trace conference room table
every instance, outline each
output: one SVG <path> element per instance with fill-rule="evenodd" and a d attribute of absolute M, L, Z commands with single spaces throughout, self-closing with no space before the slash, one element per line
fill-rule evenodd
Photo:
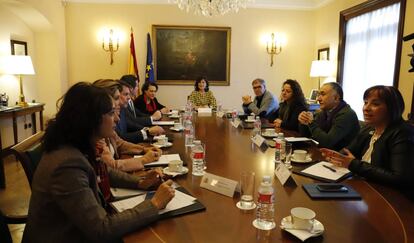
<path fill-rule="evenodd" d="M 182 160 L 186 162 L 190 173 L 175 177 L 174 181 L 183 187 L 201 202 L 207 210 L 161 220 L 128 235 L 123 238 L 124 242 L 301 242 L 298 238 L 283 230 L 279 226 L 282 219 L 290 214 L 290 209 L 296 207 L 306 207 L 316 211 L 316 219 L 324 225 L 325 230 L 322 235 L 308 239 L 307 242 L 368 242 L 372 243 L 385 242 L 414 242 L 414 203 L 398 191 L 386 186 L 369 183 L 361 178 L 353 177 L 342 182 L 349 185 L 361 194 L 362 200 L 348 199 L 336 199 L 314 200 L 310 198 L 302 188 L 302 184 L 320 182 L 297 174 L 291 174 L 297 185 L 282 186 L 274 174 L 275 167 L 274 158 L 275 148 L 269 148 L 265 151 L 260 149 L 250 141 L 251 129 L 233 128 L 229 119 L 216 117 L 214 113 L 210 116 L 203 117 L 195 115 L 193 119 L 196 138 L 206 144 L 206 150 L 207 172 L 216 175 L 234 180 L 239 181 L 241 172 L 251 171 L 255 172 L 255 194 L 264 175 L 272 175 L 275 194 L 275 217 L 276 227 L 269 232 L 258 230 L 251 224 L 255 217 L 255 210 L 245 211 L 238 209 L 236 205 L 240 198 L 238 192 L 231 198 L 200 187 L 201 177 L 192 175 L 190 149 L 184 146 L 184 132 L 172 132 L 168 126 L 164 128 L 173 140 L 173 146 L 163 150 L 166 154 L 179 153 Z M 310 143 L 307 148 L 314 160 L 320 160 L 321 156 L 317 148 Z M 293 164 L 294 170 L 301 169 L 304 165 Z"/>

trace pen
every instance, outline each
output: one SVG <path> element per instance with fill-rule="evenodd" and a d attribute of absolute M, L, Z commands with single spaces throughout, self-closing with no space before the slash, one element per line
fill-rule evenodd
<path fill-rule="evenodd" d="M 336 170 L 331 167 L 326 165 L 321 165 L 324 167 L 328 169 L 333 172 L 338 172 Z"/>

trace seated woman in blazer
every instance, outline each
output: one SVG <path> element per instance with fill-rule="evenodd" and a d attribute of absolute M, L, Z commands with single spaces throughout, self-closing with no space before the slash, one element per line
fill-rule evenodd
<path fill-rule="evenodd" d="M 216 109 L 217 105 L 216 100 L 211 90 L 209 90 L 209 83 L 206 77 L 203 76 L 196 79 L 194 87 L 194 91 L 190 94 L 188 99 L 190 100 L 192 104 L 194 109 L 211 107 L 209 108 Z"/>
<path fill-rule="evenodd" d="M 303 111 L 307 111 L 307 106 L 305 98 L 302 90 L 300 84 L 295 80 L 289 79 L 284 82 L 282 86 L 281 97 L 282 101 L 279 105 L 279 108 L 277 113 L 277 118 L 273 121 L 276 129 L 280 128 L 284 129 L 289 130 L 299 131 L 299 125 L 298 118 L 299 114 Z"/>
<path fill-rule="evenodd" d="M 163 114 L 168 113 L 169 111 L 164 105 L 160 104 L 155 96 L 158 90 L 158 86 L 156 83 L 146 82 L 142 85 L 141 91 L 142 89 L 142 94 L 135 99 L 134 102 L 135 108 L 139 110 L 141 112 L 145 114 L 151 115 L 158 111 L 159 111 Z"/>
<path fill-rule="evenodd" d="M 378 85 L 367 89 L 364 94 L 364 104 L 363 108 L 364 120 L 367 125 L 358 135 L 350 145 L 343 149 L 342 154 L 328 149 L 320 149 L 327 160 L 339 166 L 347 167 L 354 173 L 370 180 L 399 187 L 413 187 L 414 169 L 414 130 L 412 126 L 407 123 L 402 119 L 402 115 L 404 108 L 404 102 L 400 92 L 395 87 Z"/>
<path fill-rule="evenodd" d="M 160 184 L 159 173 L 148 173 L 145 179 L 130 175 L 120 171 L 107 168 L 105 164 L 96 159 L 96 150 L 95 145 L 98 140 L 112 135 L 114 124 L 113 116 L 115 106 L 111 98 L 104 89 L 93 86 L 88 83 L 77 83 L 69 89 L 63 98 L 55 118 L 50 121 L 43 137 L 43 144 L 44 152 L 34 175 L 27 222 L 23 236 L 23 242 L 119 242 L 124 235 L 159 219 L 158 213 L 174 196 L 174 190 L 171 186 L 172 181 L 168 181 L 160 185 L 153 198 L 145 201 L 132 208 L 121 213 L 110 213 L 106 210 L 107 206 L 105 194 L 109 188 L 109 183 L 116 187 L 137 188 L 145 188 L 149 184 L 156 185 Z"/>

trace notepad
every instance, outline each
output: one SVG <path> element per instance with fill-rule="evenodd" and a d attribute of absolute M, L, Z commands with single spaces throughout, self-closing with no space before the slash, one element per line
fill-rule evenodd
<path fill-rule="evenodd" d="M 112 196 L 116 199 L 126 198 L 129 197 L 145 194 L 146 192 L 146 191 L 135 189 L 114 188 L 113 188 L 112 187 L 110 188 Z"/>
<path fill-rule="evenodd" d="M 163 155 L 158 159 L 160 160 L 150 163 L 143 165 L 146 167 L 157 166 L 168 165 L 169 163 L 169 161 L 176 160 L 181 160 L 180 155 L 178 154 L 165 154 L 167 155 Z M 141 155 L 137 156 L 137 155 L 133 157 L 135 158 L 139 158 L 142 157 Z"/>
<path fill-rule="evenodd" d="M 327 199 L 331 198 L 346 199 L 361 199 L 361 197 L 359 193 L 351 186 L 346 184 L 342 184 L 343 186 L 347 188 L 348 192 L 322 192 L 317 189 L 317 186 L 320 185 L 329 184 L 327 183 L 312 183 L 310 184 L 306 184 L 302 185 L 302 186 L 305 191 L 311 198 L 316 199 Z M 333 183 L 329 183 L 330 186 Z"/>
<path fill-rule="evenodd" d="M 310 177 L 318 180 L 330 182 L 337 182 L 346 178 L 350 176 L 352 174 L 351 173 L 347 168 L 339 167 L 334 166 L 333 164 L 325 161 L 323 161 L 308 167 L 305 170 L 293 172 Z M 335 169 L 337 171 L 333 171 L 325 167 L 324 166 L 324 165 Z"/>
<path fill-rule="evenodd" d="M 167 204 L 166 208 L 163 209 L 159 211 L 159 214 L 165 214 L 165 213 L 189 206 L 195 203 L 196 203 L 196 198 L 193 197 L 189 195 L 178 190 L 176 190 L 174 198 Z M 111 203 L 117 212 L 121 212 L 132 208 L 141 203 L 146 199 L 146 195 L 144 194 L 145 195 L 141 195 L 123 200 L 118 201 L 114 202 Z"/>

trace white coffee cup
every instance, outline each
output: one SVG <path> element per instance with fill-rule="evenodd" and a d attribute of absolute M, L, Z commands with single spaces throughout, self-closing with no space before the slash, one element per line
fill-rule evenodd
<path fill-rule="evenodd" d="M 307 208 L 301 207 L 296 207 L 291 209 L 291 213 L 292 225 L 293 228 L 298 229 L 311 231 L 313 228 L 314 220 L 316 216 L 316 213 L 312 210 Z"/>
<path fill-rule="evenodd" d="M 164 136 L 166 135 L 162 135 L 158 137 L 157 142 L 158 144 L 163 145 L 167 144 L 168 142 L 168 137 Z"/>
<path fill-rule="evenodd" d="M 175 122 L 174 125 L 174 129 L 178 130 L 182 128 L 182 124 L 179 122 Z"/>
<path fill-rule="evenodd" d="M 249 115 L 247 118 L 247 120 L 251 121 L 254 120 L 255 120 L 255 116 L 253 115 Z"/>
<path fill-rule="evenodd" d="M 265 133 L 269 135 L 275 135 L 275 129 L 269 128 L 270 129 L 265 129 Z"/>
<path fill-rule="evenodd" d="M 294 150 L 293 154 L 293 158 L 296 160 L 305 161 L 307 157 L 307 151 L 305 150 Z"/>
<path fill-rule="evenodd" d="M 171 172 L 181 172 L 183 167 L 183 161 L 179 160 L 170 160 L 168 166 L 168 170 Z"/>
<path fill-rule="evenodd" d="M 172 116 L 178 116 L 178 110 L 172 110 L 171 113 Z"/>

